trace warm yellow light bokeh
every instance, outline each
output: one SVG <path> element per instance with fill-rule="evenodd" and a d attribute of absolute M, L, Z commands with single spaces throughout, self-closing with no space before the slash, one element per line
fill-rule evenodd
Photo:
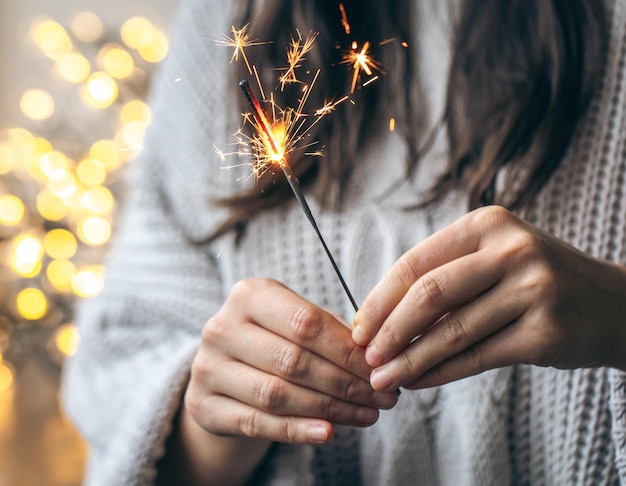
<path fill-rule="evenodd" d="M 90 298 L 96 296 L 102 291 L 104 283 L 103 282 L 103 275 L 104 271 L 102 266 L 93 266 L 80 270 L 72 279 L 72 289 L 75 295 L 82 298 Z"/>
<path fill-rule="evenodd" d="M 169 50 L 169 45 L 166 36 L 161 31 L 155 30 L 153 33 L 152 37 L 148 43 L 138 48 L 138 51 L 141 57 L 146 61 L 152 63 L 157 63 L 162 61 L 166 57 Z"/>
<path fill-rule="evenodd" d="M 126 103 L 122 108 L 120 115 L 121 124 L 127 125 L 133 122 L 139 122 L 146 126 L 150 124 L 152 119 L 151 111 L 148 105 L 144 102 L 140 100 L 133 100 Z"/>
<path fill-rule="evenodd" d="M 24 92 L 20 100 L 20 109 L 25 116 L 33 120 L 40 121 L 50 118 L 54 111 L 54 101 L 51 95 L 46 91 L 39 89 L 30 89 Z"/>
<path fill-rule="evenodd" d="M 41 262 L 44 252 L 43 245 L 39 238 L 31 234 L 25 233 L 16 237 L 13 241 L 11 254 L 9 260 L 9 266 L 14 273 L 26 278 L 31 278 L 39 274 L 41 267 Z"/>
<path fill-rule="evenodd" d="M 110 239 L 111 233 L 111 227 L 107 220 L 100 217 L 89 217 L 80 221 L 77 228 L 78 237 L 85 243 L 92 246 L 104 245 Z"/>
<path fill-rule="evenodd" d="M 31 23 L 30 30 L 31 36 L 38 47 L 42 50 L 45 55 L 51 59 L 56 60 L 71 52 L 73 48 L 72 42 L 63 26 L 56 22 L 48 19 L 36 19 Z"/>
<path fill-rule="evenodd" d="M 55 342 L 58 349 L 64 356 L 73 356 L 77 351 L 80 339 L 78 329 L 73 324 L 65 324 L 56 331 L 55 338 Z"/>
<path fill-rule="evenodd" d="M 43 240 L 43 245 L 46 253 L 51 257 L 55 259 L 68 259 L 73 257 L 77 251 L 78 245 L 76 238 L 71 232 L 64 229 L 59 228 L 50 231 L 46 234 Z"/>
<path fill-rule="evenodd" d="M 100 162 L 107 171 L 117 168 L 121 162 L 119 146 L 112 140 L 101 140 L 94 143 L 90 149 L 89 153 L 90 157 Z"/>
<path fill-rule="evenodd" d="M 92 12 L 84 11 L 76 15 L 71 22 L 71 29 L 74 35 L 80 40 L 84 42 L 93 42 L 98 40 L 102 36 L 104 29 L 102 22 L 98 16 Z"/>
<path fill-rule="evenodd" d="M 53 194 L 61 198 L 67 198 L 74 194 L 77 188 L 77 184 L 73 175 L 65 169 L 59 169 L 53 171 L 49 176 L 47 182 L 47 189 Z"/>
<path fill-rule="evenodd" d="M 7 147 L 3 145 L 0 145 L 0 175 L 6 174 L 10 172 L 14 168 L 15 164 L 15 158 L 12 151 Z"/>
<path fill-rule="evenodd" d="M 149 20 L 143 17 L 137 16 L 125 21 L 121 28 L 121 36 L 125 44 L 133 49 L 137 49 L 149 43 L 154 33 L 155 28 Z"/>
<path fill-rule="evenodd" d="M 6 392 L 13 386 L 14 378 L 12 369 L 4 363 L 0 363 L 0 393 Z"/>
<path fill-rule="evenodd" d="M 0 223 L 6 226 L 14 226 L 18 224 L 22 221 L 25 211 L 23 202 L 17 197 L 13 195 L 2 195 L 0 198 Z"/>
<path fill-rule="evenodd" d="M 124 79 L 129 77 L 133 74 L 135 66 L 133 59 L 129 52 L 122 48 L 113 44 L 109 44 L 102 48 L 98 56 L 98 61 L 101 68 L 116 79 Z"/>
<path fill-rule="evenodd" d="M 66 216 L 68 211 L 63 199 L 49 191 L 50 190 L 45 190 L 40 191 L 36 199 L 36 206 L 38 211 L 41 216 L 50 221 L 58 221 L 62 219 Z"/>
<path fill-rule="evenodd" d="M 26 288 L 19 293 L 16 300 L 17 308 L 20 315 L 27 320 L 37 320 L 42 318 L 46 314 L 48 305 L 46 296 L 42 291 L 36 288 Z"/>
<path fill-rule="evenodd" d="M 50 176 L 54 172 L 58 170 L 66 170 L 68 167 L 68 160 L 66 156 L 60 152 L 56 151 L 52 151 L 42 155 L 39 161 L 39 166 L 43 174 Z"/>
<path fill-rule="evenodd" d="M 85 104 L 91 108 L 100 109 L 109 107 L 117 98 L 119 89 L 116 81 L 107 72 L 98 71 L 91 75 L 81 89 L 81 96 Z"/>
<path fill-rule="evenodd" d="M 46 270 L 46 275 L 49 281 L 57 291 L 65 292 L 71 290 L 72 280 L 76 273 L 76 269 L 74 264 L 71 261 L 63 259 L 58 259 L 51 261 Z"/>
<path fill-rule="evenodd" d="M 114 203 L 114 199 L 110 190 L 103 186 L 98 186 L 89 189 L 85 192 L 83 202 L 84 200 L 84 206 L 90 211 L 96 214 L 106 214 L 112 210 Z"/>
<path fill-rule="evenodd" d="M 91 68 L 89 61 L 82 55 L 78 53 L 69 53 L 58 60 L 56 64 L 56 71 L 61 77 L 63 79 L 71 83 L 80 83 L 86 80 L 90 74 Z"/>
<path fill-rule="evenodd" d="M 106 171 L 103 165 L 100 161 L 88 158 L 81 161 L 77 166 L 76 173 L 79 180 L 86 186 L 97 186 L 103 183 L 106 178 Z"/>

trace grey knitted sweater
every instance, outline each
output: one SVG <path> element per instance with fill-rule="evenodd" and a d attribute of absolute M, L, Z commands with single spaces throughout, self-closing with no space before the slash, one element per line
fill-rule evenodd
<path fill-rule="evenodd" d="M 214 44 L 232 25 L 231 1 L 189 0 L 182 9 L 173 48 L 161 72 L 153 95 L 154 122 L 131 180 L 124 218 L 108 263 L 107 282 L 104 294 L 80 308 L 81 346 L 66 368 L 64 394 L 67 411 L 90 443 L 88 485 L 150 484 L 181 398 L 203 325 L 219 308 L 230 288 L 240 279 L 258 276 L 275 278 L 317 304 L 352 319 L 352 311 L 315 236 L 295 201 L 256 217 L 238 248 L 229 234 L 210 245 L 200 244 L 227 215 L 210 205 L 212 199 L 242 190 L 248 183 L 245 171 L 223 170 L 212 144 L 226 148 L 240 122 L 228 65 L 231 52 Z M 394 410 L 382 412 L 378 423 L 367 429 L 340 427 L 332 443 L 322 446 L 275 446 L 257 484 L 356 484 L 377 485 L 626 484 L 626 382 L 624 373 L 606 368 L 569 371 L 520 366 L 492 371 L 431 390 L 404 392 Z M 609 57 L 602 86 L 562 165 L 536 201 L 531 221 L 592 255 L 626 265 L 626 3 L 608 0 L 610 31 Z M 442 139 L 428 155 L 416 180 L 408 181 L 390 195 L 388 189 L 402 172 L 405 156 L 403 143 L 392 133 L 381 138 L 355 170 L 341 212 L 324 212 L 310 201 L 320 227 L 359 303 L 402 253 L 464 212 L 454 196 L 435 210 L 406 212 L 400 209 L 417 196 L 445 157 L 445 145 Z M 449 21 L 441 0 L 421 0 L 419 23 L 423 85 L 430 96 L 424 109 L 434 119 L 441 110 L 448 58 Z"/>

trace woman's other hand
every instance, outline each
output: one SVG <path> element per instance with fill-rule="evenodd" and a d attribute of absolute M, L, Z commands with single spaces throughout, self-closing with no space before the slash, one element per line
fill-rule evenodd
<path fill-rule="evenodd" d="M 193 362 L 190 380 L 185 398 L 185 412 L 205 431 L 218 436 L 243 437 L 298 444 L 323 443 L 331 439 L 334 424 L 370 426 L 378 419 L 378 409 L 393 407 L 397 399 L 394 393 L 376 393 L 368 383 L 372 368 L 366 364 L 363 348 L 356 346 L 352 340 L 349 329 L 330 313 L 312 304 L 272 279 L 250 279 L 239 282 L 232 290 L 222 308 L 204 327 L 201 346 Z"/>
<path fill-rule="evenodd" d="M 402 256 L 366 299 L 355 318 L 353 340 L 366 348 L 366 361 L 375 369 L 370 378 L 372 386 L 378 391 L 392 391 L 398 387 L 421 388 L 443 384 L 494 368 L 521 363 L 569 369 L 596 366 L 612 366 L 626 370 L 626 268 L 589 257 L 563 242 L 523 221 L 501 207 L 485 207 L 472 212 L 422 242 Z"/>

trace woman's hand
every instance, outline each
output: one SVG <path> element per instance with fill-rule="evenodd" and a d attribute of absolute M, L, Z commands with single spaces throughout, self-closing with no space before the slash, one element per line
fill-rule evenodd
<path fill-rule="evenodd" d="M 276 281 L 265 279 L 250 279 L 238 283 L 231 292 L 222 308 L 204 327 L 201 346 L 193 362 L 190 380 L 185 398 L 186 413 L 205 431 L 218 436 L 243 437 L 298 444 L 323 443 L 331 439 L 333 432 L 332 423 L 359 426 L 371 426 L 378 419 L 378 408 L 392 408 L 397 399 L 394 393 L 378 393 L 373 390 L 368 381 L 372 368 L 365 363 L 364 349 L 355 345 L 351 338 L 349 329 L 330 313 L 308 302 Z"/>
<path fill-rule="evenodd" d="M 375 369 L 370 378 L 373 388 L 382 391 L 392 391 L 398 387 L 421 388 L 442 384 L 494 368 L 521 363 L 568 369 L 595 366 L 612 366 L 626 370 L 626 269 L 588 256 L 550 235 L 526 223 L 500 207 L 487 207 L 472 212 L 419 244 L 402 256 L 366 299 L 355 318 L 353 338 L 358 345 L 367 346 L 366 360 Z"/>

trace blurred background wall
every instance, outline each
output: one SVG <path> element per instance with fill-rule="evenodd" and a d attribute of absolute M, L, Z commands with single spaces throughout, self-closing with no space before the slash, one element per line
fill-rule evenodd
<path fill-rule="evenodd" d="M 118 203 L 123 197 L 121 182 L 125 168 L 141 150 L 143 133 L 150 122 L 150 111 L 145 101 L 152 75 L 167 52 L 170 27 L 180 0 L 0 0 L 0 486 L 70 486 L 81 484 L 86 453 L 84 443 L 63 414 L 59 401 L 60 375 L 64 359 L 76 350 L 80 337 L 72 322 L 74 302 L 99 293 L 104 270 L 101 261 L 115 227 Z"/>

